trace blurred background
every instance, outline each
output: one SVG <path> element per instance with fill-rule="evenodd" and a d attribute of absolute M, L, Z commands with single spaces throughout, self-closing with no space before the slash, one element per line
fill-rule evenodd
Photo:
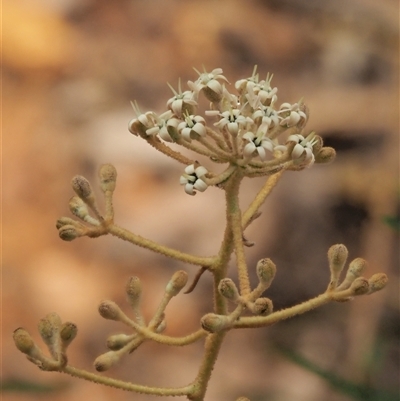
<path fill-rule="evenodd" d="M 273 86 L 279 87 L 278 104 L 297 101 L 303 96 L 312 113 L 307 128 L 315 130 L 339 153 L 336 162 L 327 166 L 318 165 L 301 173 L 287 172 L 262 209 L 263 214 L 245 233 L 257 245 L 247 250 L 250 267 L 263 257 L 270 257 L 278 266 L 277 278 L 266 294 L 272 299 L 276 310 L 299 303 L 324 291 L 329 279 L 326 252 L 333 243 L 346 243 L 351 259 L 362 257 L 370 261 L 366 276 L 385 271 L 390 278 L 389 286 L 380 293 L 348 303 L 333 304 L 269 328 L 231 332 L 223 347 L 209 386 L 207 400 L 232 401 L 245 394 L 253 401 L 298 401 L 397 400 L 399 385 L 399 171 L 399 3 L 395 0 L 247 0 L 172 0 L 167 1 L 145 0 L 3 0 L 3 116 L 2 375 L 4 401 L 55 400 L 147 400 L 156 398 L 118 391 L 54 373 L 42 373 L 13 346 L 12 331 L 22 325 L 40 342 L 36 323 L 49 312 L 57 311 L 65 321 L 75 321 L 80 331 L 69 352 L 70 364 L 93 371 L 92 361 L 104 351 L 107 335 L 128 331 L 122 325 L 102 319 L 96 311 L 101 299 L 112 299 L 128 312 L 123 290 L 128 277 L 138 274 L 144 285 L 144 314 L 150 319 L 161 297 L 163 288 L 174 271 L 185 268 L 192 280 L 197 270 L 108 237 L 61 242 L 54 223 L 61 216 L 69 216 L 68 201 L 73 194 L 69 180 L 78 173 L 95 183 L 99 165 L 113 162 L 119 173 L 115 197 L 116 223 L 152 240 L 201 256 L 216 253 L 224 230 L 223 193 L 214 187 L 195 197 L 188 197 L 178 183 L 183 166 L 165 158 L 127 130 L 128 121 L 135 116 L 129 102 L 137 99 L 142 111 L 163 112 L 172 93 L 168 87 L 198 77 L 191 67 L 222 68 L 231 83 L 251 75 L 255 63 L 262 79 L 269 72 L 274 73 Z M 188 384 L 195 376 L 202 356 L 202 343 L 178 349 L 146 343 L 108 374 L 140 384 L 174 387 Z M 182 335 L 198 329 L 200 316 L 212 309 L 210 276 L 205 273 L 193 294 L 176 297 L 167 310 L 167 334 Z M 264 181 L 256 179 L 244 184 L 243 208 Z"/>

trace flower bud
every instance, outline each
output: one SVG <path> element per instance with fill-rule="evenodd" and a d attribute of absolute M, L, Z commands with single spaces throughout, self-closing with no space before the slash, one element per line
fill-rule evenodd
<path fill-rule="evenodd" d="M 337 244 L 332 246 L 331 246 L 329 250 L 328 251 L 328 257 L 331 273 L 337 275 L 341 272 L 346 262 L 348 254 L 348 251 L 345 245 L 341 244 Z"/>
<path fill-rule="evenodd" d="M 104 164 L 106 165 L 102 165 L 99 171 L 100 183 L 101 190 L 104 192 L 108 191 L 113 192 L 115 189 L 116 184 L 117 172 L 114 166 L 110 164 Z"/>
<path fill-rule="evenodd" d="M 59 232 L 59 236 L 62 240 L 67 241 L 71 241 L 84 235 L 84 230 L 72 225 L 65 225 L 60 227 Z"/>
<path fill-rule="evenodd" d="M 115 363 L 119 361 L 120 357 L 121 356 L 114 351 L 110 351 L 103 354 L 96 358 L 94 362 L 94 366 L 97 371 L 102 372 L 107 370 L 111 368 Z"/>
<path fill-rule="evenodd" d="M 122 312 L 118 305 L 114 302 L 109 300 L 105 300 L 100 303 L 98 310 L 101 316 L 106 319 L 118 321 L 120 318 Z"/>
<path fill-rule="evenodd" d="M 368 280 L 369 284 L 369 294 L 373 293 L 382 289 L 387 285 L 388 279 L 387 275 L 383 273 L 378 273 L 376 274 L 375 274 Z"/>
<path fill-rule="evenodd" d="M 38 330 L 43 340 L 51 351 L 53 348 L 55 343 L 57 342 L 59 334 L 59 330 L 62 324 L 60 316 L 56 313 L 50 313 L 40 320 L 38 324 Z"/>
<path fill-rule="evenodd" d="M 71 180 L 72 187 L 75 192 L 81 199 L 85 200 L 89 199 L 93 197 L 93 194 L 91 186 L 89 182 L 85 177 L 78 175 Z"/>
<path fill-rule="evenodd" d="M 315 156 L 315 162 L 318 163 L 327 164 L 333 162 L 336 157 L 336 152 L 334 148 L 330 147 L 323 147 Z"/>
<path fill-rule="evenodd" d="M 349 267 L 344 280 L 343 281 L 336 289 L 338 291 L 344 290 L 349 288 L 356 278 L 360 277 L 365 269 L 367 264 L 367 263 L 364 259 L 360 258 L 357 258 L 350 262 Z"/>
<path fill-rule="evenodd" d="M 268 298 L 258 298 L 253 304 L 251 310 L 251 312 L 257 315 L 265 316 L 271 314 L 273 310 L 273 305 L 272 301 Z"/>
<path fill-rule="evenodd" d="M 69 208 L 72 214 L 73 214 L 83 220 L 89 215 L 89 212 L 87 207 L 83 200 L 79 197 L 78 196 L 74 196 L 70 199 L 69 204 Z"/>
<path fill-rule="evenodd" d="M 108 337 L 107 342 L 107 347 L 111 350 L 116 351 L 122 348 L 132 340 L 136 335 L 116 334 L 117 335 L 112 335 Z"/>
<path fill-rule="evenodd" d="M 356 295 L 363 295 L 369 292 L 369 284 L 368 280 L 362 277 L 358 277 L 360 278 L 355 279 L 350 288 L 351 289 L 353 294 Z"/>
<path fill-rule="evenodd" d="M 68 225 L 76 226 L 80 224 L 75 220 L 72 219 L 68 217 L 62 217 L 58 219 L 56 223 L 56 227 L 58 230 L 62 227 Z"/>
<path fill-rule="evenodd" d="M 348 273 L 357 278 L 358 276 L 359 278 L 364 271 L 367 265 L 367 261 L 361 258 L 357 258 L 352 261 L 351 261 L 349 266 Z"/>
<path fill-rule="evenodd" d="M 168 283 L 166 287 L 166 292 L 171 296 L 176 296 L 183 288 L 186 284 L 188 279 L 188 275 L 186 271 L 181 270 L 176 272 L 175 272 L 172 277 Z"/>
<path fill-rule="evenodd" d="M 226 278 L 221 280 L 218 286 L 219 293 L 226 298 L 233 301 L 237 300 L 239 297 L 239 293 L 237 288 L 234 282 L 230 278 Z"/>
<path fill-rule="evenodd" d="M 261 284 L 265 285 L 265 290 L 270 285 L 275 276 L 276 272 L 276 266 L 272 261 L 272 260 L 268 258 L 264 258 L 257 262 L 256 270 L 258 278 Z"/>
<path fill-rule="evenodd" d="M 70 344 L 73 341 L 77 334 L 77 327 L 74 323 L 68 322 L 66 322 L 61 325 L 60 330 L 60 337 L 62 344 L 63 349 L 65 350 Z"/>
<path fill-rule="evenodd" d="M 126 286 L 126 291 L 127 297 L 129 302 L 133 308 L 137 307 L 140 303 L 142 291 L 142 286 L 141 282 L 139 278 L 135 276 L 133 276 L 129 278 L 129 279 Z"/>
<path fill-rule="evenodd" d="M 16 346 L 21 352 L 25 354 L 30 355 L 32 351 L 36 348 L 36 346 L 31 336 L 30 335 L 24 328 L 20 327 L 15 330 L 13 334 L 13 338 Z"/>
<path fill-rule="evenodd" d="M 208 313 L 201 318 L 201 324 L 204 330 L 209 331 L 207 332 L 215 333 L 225 329 L 231 327 L 231 322 L 228 316 L 213 314 L 215 313 Z"/>

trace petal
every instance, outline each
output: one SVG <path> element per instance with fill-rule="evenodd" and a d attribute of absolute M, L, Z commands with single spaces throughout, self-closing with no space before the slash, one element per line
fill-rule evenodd
<path fill-rule="evenodd" d="M 291 154 L 292 159 L 299 159 L 297 158 L 301 157 L 305 150 L 303 146 L 299 144 L 296 144 Z"/>
<path fill-rule="evenodd" d="M 195 169 L 193 164 L 192 164 L 188 166 L 187 166 L 184 171 L 185 171 L 185 173 L 189 174 L 193 174 L 195 173 Z"/>
<path fill-rule="evenodd" d="M 253 142 L 250 142 L 244 147 L 243 151 L 243 155 L 246 157 L 252 157 L 254 152 L 256 149 L 256 147 L 254 143 Z"/>
<path fill-rule="evenodd" d="M 262 146 L 258 146 L 257 148 L 257 152 L 259 156 L 262 160 L 265 160 L 266 156 L 265 150 Z"/>
<path fill-rule="evenodd" d="M 201 166 L 200 166 L 195 169 L 195 174 L 200 178 L 208 173 L 208 171 L 205 167 Z"/>
<path fill-rule="evenodd" d="M 197 134 L 201 136 L 205 136 L 206 134 L 206 129 L 204 125 L 200 123 L 196 123 L 192 128 L 193 131 L 197 133 Z"/>
<path fill-rule="evenodd" d="M 195 195 L 194 188 L 192 184 L 186 184 L 184 188 L 185 192 L 190 195 Z"/>
<path fill-rule="evenodd" d="M 218 94 L 222 94 L 222 86 L 217 80 L 213 79 L 214 80 L 209 81 L 206 86 L 213 91 Z"/>
<path fill-rule="evenodd" d="M 197 179 L 194 185 L 194 188 L 201 192 L 204 192 L 208 187 L 208 186 L 203 180 L 199 179 Z"/>

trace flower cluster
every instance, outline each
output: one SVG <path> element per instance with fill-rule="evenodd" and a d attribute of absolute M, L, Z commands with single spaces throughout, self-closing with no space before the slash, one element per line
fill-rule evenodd
<path fill-rule="evenodd" d="M 187 165 L 180 181 L 189 195 L 196 195 L 196 190 L 203 191 L 210 185 L 217 185 L 227 179 L 228 171 L 233 171 L 232 166 L 240 166 L 244 176 L 253 177 L 273 174 L 283 169 L 292 170 L 300 170 L 311 166 L 314 162 L 325 163 L 332 161 L 336 155 L 334 149 L 323 146 L 322 139 L 313 132 L 304 136 L 303 131 L 309 116 L 307 107 L 302 100 L 293 104 L 285 102 L 278 107 L 277 88 L 271 85 L 272 75 L 268 74 L 265 80 L 260 79 L 255 67 L 251 77 L 238 80 L 234 86 L 236 93 L 230 93 L 226 86 L 230 84 L 220 68 L 214 69 L 210 73 L 197 71 L 200 77 L 194 82 L 188 81 L 189 90 L 182 91 L 180 82 L 178 92 L 171 87 L 174 96 L 166 102 L 168 110 L 159 115 L 151 110 L 142 114 L 136 104 L 132 106 L 138 116 L 129 122 L 129 131 L 146 139 L 153 147 Z M 189 159 L 168 147 L 168 142 L 173 142 L 204 156 L 208 156 L 214 163 L 225 163 L 230 164 L 223 173 L 218 175 L 199 165 L 197 161 Z M 210 101 L 209 109 L 204 111 L 204 117 L 198 113 L 198 102 L 201 93 Z"/>

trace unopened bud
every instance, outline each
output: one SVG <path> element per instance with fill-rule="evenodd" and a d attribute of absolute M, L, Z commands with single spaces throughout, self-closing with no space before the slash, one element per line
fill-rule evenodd
<path fill-rule="evenodd" d="M 271 314 L 273 310 L 273 305 L 272 301 L 268 298 L 258 298 L 252 305 L 251 312 L 257 315 L 265 316 Z"/>
<path fill-rule="evenodd" d="M 363 295 L 369 292 L 369 284 L 368 280 L 362 277 L 358 277 L 360 278 L 355 279 L 350 288 L 351 289 L 353 294 L 356 295 Z"/>
<path fill-rule="evenodd" d="M 341 244 L 338 244 L 331 246 L 329 250 L 328 251 L 328 258 L 331 272 L 336 275 L 340 273 L 342 270 L 346 262 L 348 254 L 348 251 L 345 245 Z"/>
<path fill-rule="evenodd" d="M 56 227 L 58 230 L 62 227 L 67 225 L 71 225 L 76 226 L 80 224 L 75 220 L 71 218 L 67 217 L 62 217 L 58 219 L 56 223 Z"/>
<path fill-rule="evenodd" d="M 369 284 L 369 294 L 373 293 L 382 289 L 387 285 L 388 279 L 387 275 L 383 273 L 378 273 L 376 274 L 375 274 L 368 280 Z"/>
<path fill-rule="evenodd" d="M 95 369 L 100 372 L 105 371 L 111 368 L 115 363 L 119 361 L 120 357 L 121 356 L 114 351 L 110 351 L 101 355 L 95 359 L 94 364 Z"/>
<path fill-rule="evenodd" d="M 133 276 L 129 278 L 129 279 L 126 286 L 126 292 L 128 300 L 132 307 L 134 308 L 138 306 L 140 302 L 142 291 L 142 286 L 141 282 L 139 278 L 135 276 Z"/>
<path fill-rule="evenodd" d="M 213 313 L 208 313 L 201 318 L 201 324 L 204 330 L 205 330 L 212 333 L 218 332 L 227 328 L 231 327 L 231 323 L 230 319 L 226 316 L 222 315 L 218 315 Z"/>
<path fill-rule="evenodd" d="M 74 339 L 76 337 L 77 333 L 77 327 L 74 323 L 68 322 L 66 322 L 61 325 L 60 330 L 60 338 L 62 343 L 63 349 L 66 349 Z"/>
<path fill-rule="evenodd" d="M 257 275 L 260 282 L 262 284 L 267 287 L 270 285 L 275 276 L 276 272 L 276 266 L 272 261 L 272 260 L 268 258 L 264 258 L 259 261 L 258 262 L 256 268 Z"/>
<path fill-rule="evenodd" d="M 221 280 L 218 286 L 219 293 L 226 298 L 233 301 L 237 300 L 239 297 L 239 293 L 237 288 L 234 282 L 230 278 L 226 278 Z"/>
<path fill-rule="evenodd" d="M 108 337 L 107 342 L 107 347 L 111 350 L 115 351 L 121 349 L 133 339 L 135 335 L 117 334 L 116 335 L 112 335 Z"/>
<path fill-rule="evenodd" d="M 169 295 L 174 296 L 175 296 L 183 289 L 186 284 L 188 279 L 188 275 L 186 271 L 181 270 L 176 272 L 175 272 L 172 277 L 168 283 L 166 287 L 166 291 Z"/>
<path fill-rule="evenodd" d="M 106 300 L 101 302 L 98 308 L 98 310 L 101 316 L 106 319 L 118 321 L 120 318 L 122 312 L 118 305 L 114 302 L 109 300 Z"/>
<path fill-rule="evenodd" d="M 323 147 L 315 156 L 315 162 L 318 163 L 327 164 L 333 162 L 336 157 L 336 152 L 334 148 L 330 147 Z"/>
<path fill-rule="evenodd" d="M 73 214 L 83 220 L 87 217 L 89 213 L 87 205 L 84 202 L 81 198 L 77 196 L 74 196 L 70 199 L 69 204 L 69 208 L 72 214 Z"/>
<path fill-rule="evenodd" d="M 56 313 L 50 313 L 40 320 L 38 324 L 38 330 L 44 342 L 52 349 L 53 345 L 54 345 L 58 338 L 59 332 L 60 326 L 61 328 L 62 322 L 60 316 Z"/>
<path fill-rule="evenodd" d="M 75 192 L 81 199 L 85 200 L 90 199 L 93 195 L 92 189 L 90 183 L 85 177 L 78 175 L 71 180 L 72 187 Z"/>
<path fill-rule="evenodd" d="M 100 183 L 101 190 L 104 192 L 108 191 L 113 192 L 115 189 L 116 184 L 117 172 L 114 166 L 110 164 L 104 164 L 106 165 L 102 165 L 99 171 Z"/>
<path fill-rule="evenodd" d="M 350 262 L 348 272 L 356 278 L 361 276 L 361 275 L 364 271 L 367 265 L 367 261 L 361 258 L 357 258 Z"/>
<path fill-rule="evenodd" d="M 30 355 L 32 351 L 36 346 L 32 338 L 28 332 L 23 328 L 18 328 L 14 331 L 13 336 L 13 338 L 16 346 L 21 352 L 25 354 Z"/>
<path fill-rule="evenodd" d="M 364 259 L 360 258 L 357 258 L 350 262 L 349 267 L 344 280 L 343 281 L 336 289 L 338 291 L 344 290 L 349 288 L 356 278 L 361 277 L 361 276 L 367 265 L 367 263 Z"/>
<path fill-rule="evenodd" d="M 71 241 L 84 235 L 84 230 L 72 225 L 65 225 L 60 227 L 59 232 L 59 236 L 62 240 L 67 241 Z"/>

